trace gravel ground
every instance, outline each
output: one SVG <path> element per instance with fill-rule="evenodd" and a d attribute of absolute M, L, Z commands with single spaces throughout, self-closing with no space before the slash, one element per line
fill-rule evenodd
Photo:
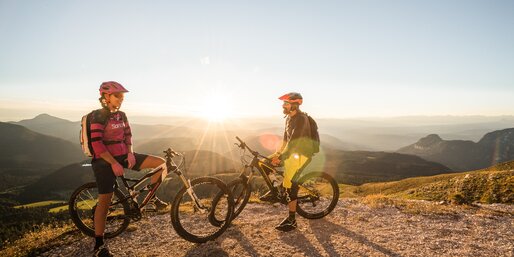
<path fill-rule="evenodd" d="M 334 211 L 325 218 L 317 220 L 308 220 L 297 216 L 298 229 L 288 233 L 276 231 L 273 227 L 280 222 L 286 214 L 285 206 L 262 204 L 249 204 L 226 232 L 216 240 L 203 244 L 195 244 L 184 240 L 175 233 L 171 225 L 169 215 L 154 215 L 135 223 L 134 229 L 108 241 L 109 247 L 116 256 L 503 256 L 514 257 L 514 206 L 497 204 L 491 205 L 481 205 L 475 208 L 450 207 L 456 211 L 448 214 L 416 214 L 391 206 L 373 208 L 353 199 L 342 199 Z M 77 233 L 61 238 L 58 246 L 46 252 L 41 256 L 92 256 L 93 239 Z M 437 203 L 419 202 L 424 205 L 437 205 Z"/>

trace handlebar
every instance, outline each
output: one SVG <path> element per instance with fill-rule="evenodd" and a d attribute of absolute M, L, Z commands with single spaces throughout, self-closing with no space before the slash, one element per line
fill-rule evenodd
<path fill-rule="evenodd" d="M 177 152 L 170 148 L 169 148 L 166 150 L 162 152 L 165 154 L 165 157 L 169 157 L 172 158 L 176 156 L 181 156 L 181 154 Z"/>
<path fill-rule="evenodd" d="M 243 141 L 237 136 L 236 135 L 236 139 L 241 143 L 239 144 L 236 143 L 236 144 L 239 148 L 244 149 L 246 148 L 253 156 L 258 157 L 264 158 L 266 160 L 271 162 L 271 159 L 263 155 L 258 152 L 253 150 Z"/>
<path fill-rule="evenodd" d="M 179 168 L 185 164 L 185 155 L 182 153 L 177 152 L 170 148 L 162 152 L 165 154 L 166 162 L 167 164 L 171 164 L 174 169 L 170 169 L 169 171 L 172 171 L 180 175 L 180 171 Z M 180 161 L 177 165 L 173 160 L 173 158 L 178 156 L 180 157 Z M 184 172 L 185 170 L 185 166 L 184 167 Z"/>
<path fill-rule="evenodd" d="M 243 146 L 241 146 L 246 144 L 237 136 L 235 138 L 240 142 L 240 146 L 239 144 L 238 146 L 243 148 Z"/>

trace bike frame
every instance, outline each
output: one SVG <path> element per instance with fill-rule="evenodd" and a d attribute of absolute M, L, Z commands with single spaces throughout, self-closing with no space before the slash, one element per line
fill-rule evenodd
<path fill-rule="evenodd" d="M 274 172 L 278 174 L 280 174 L 275 168 L 270 165 L 269 165 L 262 161 L 256 156 L 254 156 L 250 164 L 249 165 L 245 165 L 245 168 L 250 166 L 252 173 L 251 171 L 251 175 L 247 177 L 246 177 L 243 173 L 241 177 L 247 179 L 248 184 L 249 182 L 253 176 L 253 173 L 257 170 L 263 178 L 268 188 L 269 189 L 273 191 L 274 193 L 278 193 L 278 192 L 277 188 L 273 186 L 273 182 L 271 180 L 269 176 L 266 172 L 263 167 L 264 166 L 268 168 Z"/>
<path fill-rule="evenodd" d="M 127 190 L 129 194 L 124 194 L 124 197 L 115 202 L 111 203 L 112 206 L 131 199 L 136 205 L 140 212 L 150 201 L 166 176 L 167 176 L 164 167 L 176 174 L 181 180 L 191 198 L 200 211 L 205 211 L 206 209 L 198 199 L 191 187 L 190 180 L 185 177 L 180 168 L 184 164 L 185 166 L 185 157 L 169 148 L 165 153 L 166 163 L 153 169 L 142 177 L 138 179 L 127 178 L 123 175 L 121 178 L 123 185 Z M 159 180 L 154 184 L 150 184 L 140 189 L 136 190 L 136 188 L 142 184 L 148 179 L 160 171 L 163 171 Z M 137 198 L 139 195 L 146 191 L 150 191 L 140 204 L 138 203 Z M 181 163 L 177 166 L 173 160 L 176 155 L 182 157 Z M 115 186 L 116 190 L 120 188 L 117 180 L 116 181 Z M 134 184 L 130 185 L 129 186 L 129 182 Z"/>
<path fill-rule="evenodd" d="M 249 183 L 252 178 L 256 168 L 258 172 L 259 172 L 264 179 L 269 190 L 270 190 L 274 193 L 278 194 L 278 188 L 274 186 L 273 185 L 271 180 L 266 172 L 262 167 L 263 166 L 264 166 L 270 169 L 277 174 L 283 175 L 283 172 L 278 171 L 273 167 L 265 162 L 262 161 L 257 158 L 259 157 L 254 157 L 250 165 L 245 165 L 245 168 L 249 168 L 248 167 L 252 168 L 252 173 L 248 176 L 244 175 L 244 171 L 240 174 L 240 178 L 241 178 L 246 182 L 244 183 Z M 307 191 L 313 195 L 315 194 L 310 190 L 311 189 L 306 188 L 301 185 L 298 185 L 298 186 Z M 306 196 L 304 197 L 298 197 L 299 201 L 300 200 L 304 198 L 309 198 Z M 301 170 L 296 174 L 301 175 Z"/>
<path fill-rule="evenodd" d="M 162 182 L 162 178 L 152 186 L 150 184 L 138 190 L 135 189 L 138 187 L 155 174 L 165 169 L 161 166 L 160 166 L 153 169 L 149 172 L 139 179 L 126 178 L 125 176 L 121 176 L 121 180 L 124 186 L 128 193 L 125 197 L 117 202 L 111 203 L 114 205 L 127 200 L 130 198 L 137 204 L 137 197 L 142 193 L 146 191 L 150 191 L 140 204 L 137 205 L 140 210 L 146 206 L 150 200 L 154 195 L 156 191 L 160 186 Z M 116 180 L 115 188 L 119 188 L 118 182 Z M 131 185 L 129 185 L 129 182 L 134 183 Z"/>
<path fill-rule="evenodd" d="M 256 169 L 261 175 L 264 179 L 269 190 L 276 194 L 279 194 L 277 187 L 274 187 L 272 182 L 269 176 L 263 168 L 264 167 L 268 168 L 272 171 L 283 176 L 283 172 L 278 171 L 271 165 L 259 159 L 259 157 L 270 162 L 271 161 L 268 157 L 264 156 L 253 150 L 248 147 L 240 138 L 236 137 L 242 145 L 238 145 L 243 151 L 247 150 L 251 153 L 253 157 L 250 163 L 245 165 L 239 177 L 245 182 L 249 184 L 251 180 Z M 309 160 L 303 167 L 302 169 L 298 170 L 293 179 L 299 179 L 304 167 L 311 161 Z M 250 175 L 246 176 L 245 173 L 246 168 L 251 168 L 251 172 Z M 312 194 L 313 192 L 307 188 L 301 187 L 306 190 Z M 298 197 L 298 199 L 305 198 L 307 197 Z"/>

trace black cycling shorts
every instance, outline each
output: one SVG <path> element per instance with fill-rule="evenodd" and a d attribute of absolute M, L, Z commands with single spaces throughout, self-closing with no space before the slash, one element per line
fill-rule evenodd
<path fill-rule="evenodd" d="M 95 176 L 99 194 L 104 194 L 113 193 L 114 189 L 116 178 L 110 164 L 102 158 L 94 159 L 91 161 L 93 171 Z M 143 154 L 134 153 L 136 161 L 136 163 L 132 169 L 133 170 L 139 171 L 141 165 L 148 156 L 149 155 Z M 128 168 L 127 155 L 123 155 L 119 156 L 114 157 L 124 168 Z"/>

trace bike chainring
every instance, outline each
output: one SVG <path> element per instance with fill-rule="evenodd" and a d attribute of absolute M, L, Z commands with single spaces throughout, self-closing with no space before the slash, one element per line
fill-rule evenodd
<path fill-rule="evenodd" d="M 133 201 L 130 201 L 130 208 L 127 213 L 127 217 L 128 215 L 133 221 L 137 221 L 141 220 L 143 215 L 142 214 L 137 203 Z"/>

